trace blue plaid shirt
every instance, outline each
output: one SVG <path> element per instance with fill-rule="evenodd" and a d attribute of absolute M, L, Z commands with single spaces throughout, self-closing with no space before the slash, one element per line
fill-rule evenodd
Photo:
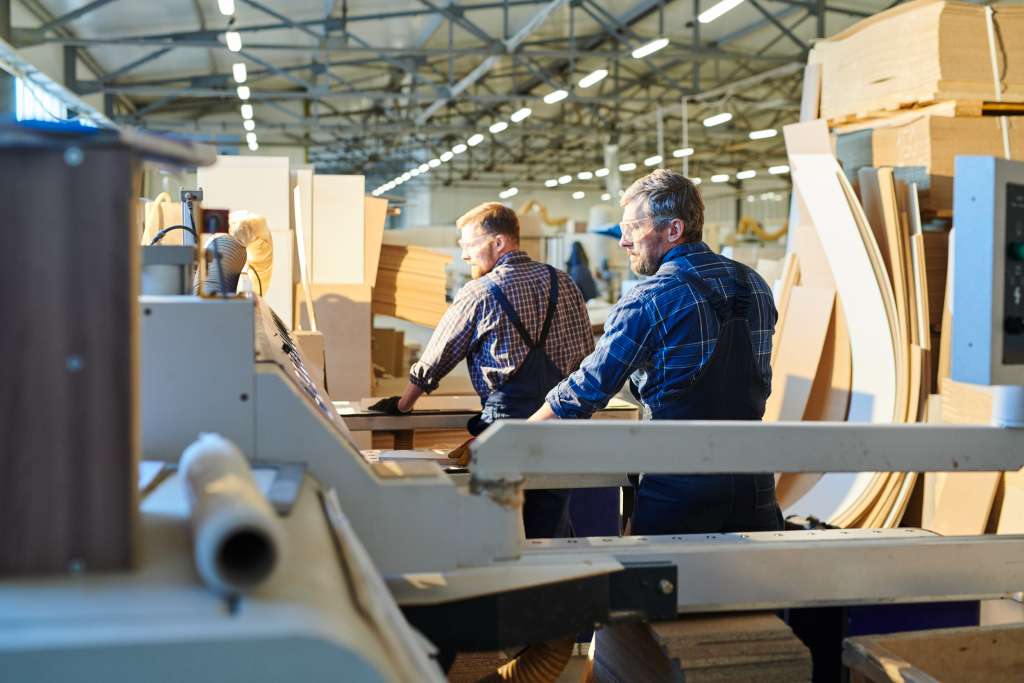
<path fill-rule="evenodd" d="M 595 351 L 585 358 L 578 369 L 549 392 L 545 400 L 560 418 L 587 418 L 600 409 L 621 389 L 627 378 L 631 378 L 636 386 L 640 400 L 653 410 L 661 407 L 666 396 L 687 386 L 710 358 L 716 346 L 719 332 L 719 322 L 712 304 L 686 283 L 667 271 L 666 264 L 677 260 L 682 268 L 692 267 L 713 290 L 730 300 L 735 293 L 737 276 L 744 275 L 752 291 L 752 302 L 748 313 L 752 334 L 752 345 L 763 382 L 770 388 L 772 335 L 777 316 L 770 287 L 756 272 L 714 252 L 703 241 L 676 246 L 666 254 L 657 273 L 635 286 L 612 309 Z"/>

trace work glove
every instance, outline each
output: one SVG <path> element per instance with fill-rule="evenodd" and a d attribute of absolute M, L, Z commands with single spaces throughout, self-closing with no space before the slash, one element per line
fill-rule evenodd
<path fill-rule="evenodd" d="M 368 407 L 369 411 L 381 412 L 390 415 L 407 415 L 410 411 L 403 411 L 399 409 L 400 396 L 392 396 L 382 399 Z"/>

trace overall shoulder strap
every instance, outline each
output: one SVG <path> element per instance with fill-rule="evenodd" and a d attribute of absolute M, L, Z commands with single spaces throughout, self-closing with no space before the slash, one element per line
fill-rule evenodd
<path fill-rule="evenodd" d="M 549 296 L 550 300 L 541 332 L 536 346 L 541 348 L 545 345 L 558 300 L 558 279 L 557 270 L 553 267 L 548 265 L 550 281 L 550 287 Z"/>
<path fill-rule="evenodd" d="M 515 310 L 501 289 L 491 278 L 487 277 L 486 282 L 490 291 L 519 334 L 526 345 L 531 348 L 534 346 L 528 332 L 519 317 Z"/>

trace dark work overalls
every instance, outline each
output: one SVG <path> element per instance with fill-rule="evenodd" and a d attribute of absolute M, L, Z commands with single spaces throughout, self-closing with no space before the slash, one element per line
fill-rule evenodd
<path fill-rule="evenodd" d="M 711 288 L 685 260 L 674 260 L 663 266 L 705 298 L 714 308 L 720 324 L 718 340 L 710 358 L 687 388 L 665 398 L 662 406 L 653 410 L 645 406 L 645 420 L 761 420 L 769 391 L 757 367 L 751 339 L 751 327 L 747 316 L 752 302 L 752 293 L 745 279 L 744 267 L 739 265 L 737 289 L 731 303 Z M 641 535 L 781 530 L 784 523 L 775 497 L 774 474 L 764 473 L 687 475 L 643 474 L 638 488 L 632 534 Z M 750 453 L 748 457 L 757 458 L 758 453 Z"/>
<path fill-rule="evenodd" d="M 563 379 L 564 375 L 545 352 L 544 347 L 558 301 L 558 286 L 557 271 L 548 265 L 550 276 L 550 300 L 541 332 L 535 344 L 515 310 L 498 285 L 489 279 L 487 283 L 490 290 L 529 350 L 523 362 L 486 400 L 480 417 L 470 421 L 468 429 L 475 437 L 498 419 L 524 419 L 529 417 L 543 405 L 546 393 Z M 528 538 L 565 537 L 571 535 L 568 507 L 570 490 L 526 490 L 523 511 L 525 534 Z"/>

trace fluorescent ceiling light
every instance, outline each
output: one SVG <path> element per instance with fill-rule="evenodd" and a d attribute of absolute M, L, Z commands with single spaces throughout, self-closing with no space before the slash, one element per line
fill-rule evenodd
<path fill-rule="evenodd" d="M 421 174 L 421 172 L 418 168 L 409 169 L 411 170 L 407 174 L 411 177 L 416 177 Z"/>
<path fill-rule="evenodd" d="M 611 199 L 611 195 L 608 193 L 603 193 L 601 196 L 601 200 L 604 201 L 608 201 Z"/>
<path fill-rule="evenodd" d="M 241 85 L 237 87 L 237 94 L 239 98 L 244 101 L 249 99 L 251 95 L 251 91 L 249 86 Z"/>
<path fill-rule="evenodd" d="M 585 192 L 581 191 L 577 191 L 572 194 L 573 199 L 582 199 L 586 197 Z"/>
<path fill-rule="evenodd" d="M 528 117 L 532 114 L 532 110 L 528 107 L 524 107 L 511 114 L 510 118 L 512 122 L 516 123 L 520 122 Z"/>
<path fill-rule="evenodd" d="M 632 51 L 631 56 L 635 59 L 642 59 L 664 48 L 669 44 L 669 40 L 666 38 L 659 38 L 648 43 Z"/>
<path fill-rule="evenodd" d="M 241 84 L 245 82 L 247 77 L 247 71 L 245 63 L 241 62 L 232 64 L 232 70 L 234 81 Z"/>
<path fill-rule="evenodd" d="M 257 136 L 254 132 L 250 132 L 246 134 L 246 139 L 249 144 L 254 144 L 257 140 Z"/>
<path fill-rule="evenodd" d="M 470 147 L 474 147 L 484 141 L 484 137 L 481 133 L 476 133 L 469 138 L 466 143 Z"/>
<path fill-rule="evenodd" d="M 371 195 L 375 197 L 379 195 L 381 191 L 380 188 L 376 188 L 378 189 L 374 189 L 371 193 Z"/>
<path fill-rule="evenodd" d="M 500 121 L 493 124 L 489 127 L 489 131 L 493 134 L 497 134 L 507 129 L 508 127 L 508 123 L 504 121 Z"/>
<path fill-rule="evenodd" d="M 234 52 L 239 52 L 242 48 L 242 41 L 241 34 L 236 31 L 227 31 L 224 35 L 226 45 L 229 51 Z"/>
<path fill-rule="evenodd" d="M 248 103 L 245 103 L 240 106 L 240 111 L 243 119 L 252 119 L 254 114 L 253 105 Z"/>
<path fill-rule="evenodd" d="M 429 172 L 430 168 L 429 164 L 425 163 L 422 163 L 418 168 L 418 169 L 420 173 L 424 173 Z"/>
<path fill-rule="evenodd" d="M 519 189 L 515 187 L 511 187 L 499 193 L 499 198 L 504 199 L 510 198 L 518 194 Z"/>
<path fill-rule="evenodd" d="M 628 163 L 623 163 L 619 165 L 619 171 L 624 172 L 629 172 L 634 171 L 637 167 L 636 163 L 632 162 L 626 162 Z"/>
<path fill-rule="evenodd" d="M 764 129 L 750 132 L 748 137 L 752 140 L 758 140 L 772 138 L 777 135 L 777 129 Z"/>
<path fill-rule="evenodd" d="M 547 94 L 543 97 L 543 101 L 547 104 L 553 104 L 565 99 L 568 97 L 568 92 L 563 89 L 559 89 Z"/>
<path fill-rule="evenodd" d="M 566 174 L 559 177 L 557 181 L 561 185 L 569 183 L 572 179 L 571 175 Z"/>
<path fill-rule="evenodd" d="M 259 147 L 259 145 L 257 141 L 256 140 L 252 140 L 248 142 L 248 147 L 250 151 L 258 151 Z"/>
<path fill-rule="evenodd" d="M 547 187 L 550 188 L 555 187 L 559 184 L 557 179 L 549 179 L 544 182 L 546 188 Z"/>
<path fill-rule="evenodd" d="M 702 183 L 702 179 L 699 177 L 694 177 L 689 180 L 695 185 L 699 185 Z"/>
<path fill-rule="evenodd" d="M 740 180 L 744 180 L 753 178 L 757 175 L 755 170 L 744 170 L 736 173 L 736 178 Z"/>
<path fill-rule="evenodd" d="M 784 174 L 789 173 L 790 169 L 788 165 L 778 165 L 769 167 L 768 172 L 773 175 Z"/>
<path fill-rule="evenodd" d="M 682 158 L 690 156 L 694 154 L 694 149 L 689 147 L 677 149 L 673 151 L 673 157 L 678 158 Z"/>
<path fill-rule="evenodd" d="M 608 76 L 608 72 L 606 69 L 597 69 L 581 79 L 578 83 L 580 88 L 588 88 L 598 83 Z"/>
<path fill-rule="evenodd" d="M 703 125 L 706 127 L 713 127 L 730 121 L 733 117 L 732 113 L 728 112 L 724 112 L 708 117 L 703 120 Z"/>
<path fill-rule="evenodd" d="M 706 24 L 712 22 L 741 4 L 744 0 L 720 0 L 720 1 L 698 15 L 698 22 Z"/>
<path fill-rule="evenodd" d="M 596 177 L 601 178 L 606 176 L 610 173 L 608 168 L 600 168 L 595 171 L 594 174 Z"/>
<path fill-rule="evenodd" d="M 246 131 L 254 131 L 255 127 L 255 121 L 251 119 L 243 120 L 243 126 Z"/>
<path fill-rule="evenodd" d="M 730 177 L 728 174 L 716 174 L 712 175 L 710 179 L 712 183 L 721 183 L 729 181 Z"/>
<path fill-rule="evenodd" d="M 591 180 L 594 176 L 592 172 L 588 171 L 582 171 L 577 174 L 577 178 L 580 180 Z"/>
<path fill-rule="evenodd" d="M 454 151 L 446 151 L 440 155 L 439 159 L 442 163 L 446 163 L 454 157 Z"/>
<path fill-rule="evenodd" d="M 428 164 L 430 168 L 435 168 L 439 167 L 442 163 L 442 161 L 438 158 L 434 158 L 429 161 Z"/>
<path fill-rule="evenodd" d="M 467 150 L 467 144 L 459 143 L 454 146 L 451 151 L 455 155 L 463 153 Z"/>
<path fill-rule="evenodd" d="M 660 155 L 655 155 L 650 157 L 649 157 L 644 160 L 644 165 L 649 167 L 659 164 L 663 161 L 663 157 Z"/>
<path fill-rule="evenodd" d="M 400 177 L 402 181 L 402 182 L 406 182 L 412 178 L 413 177 L 411 173 L 409 172 L 404 172 Z"/>
<path fill-rule="evenodd" d="M 218 8 L 222 15 L 227 16 L 232 16 L 235 12 L 235 5 L 234 0 L 218 0 L 217 4 Z"/>

